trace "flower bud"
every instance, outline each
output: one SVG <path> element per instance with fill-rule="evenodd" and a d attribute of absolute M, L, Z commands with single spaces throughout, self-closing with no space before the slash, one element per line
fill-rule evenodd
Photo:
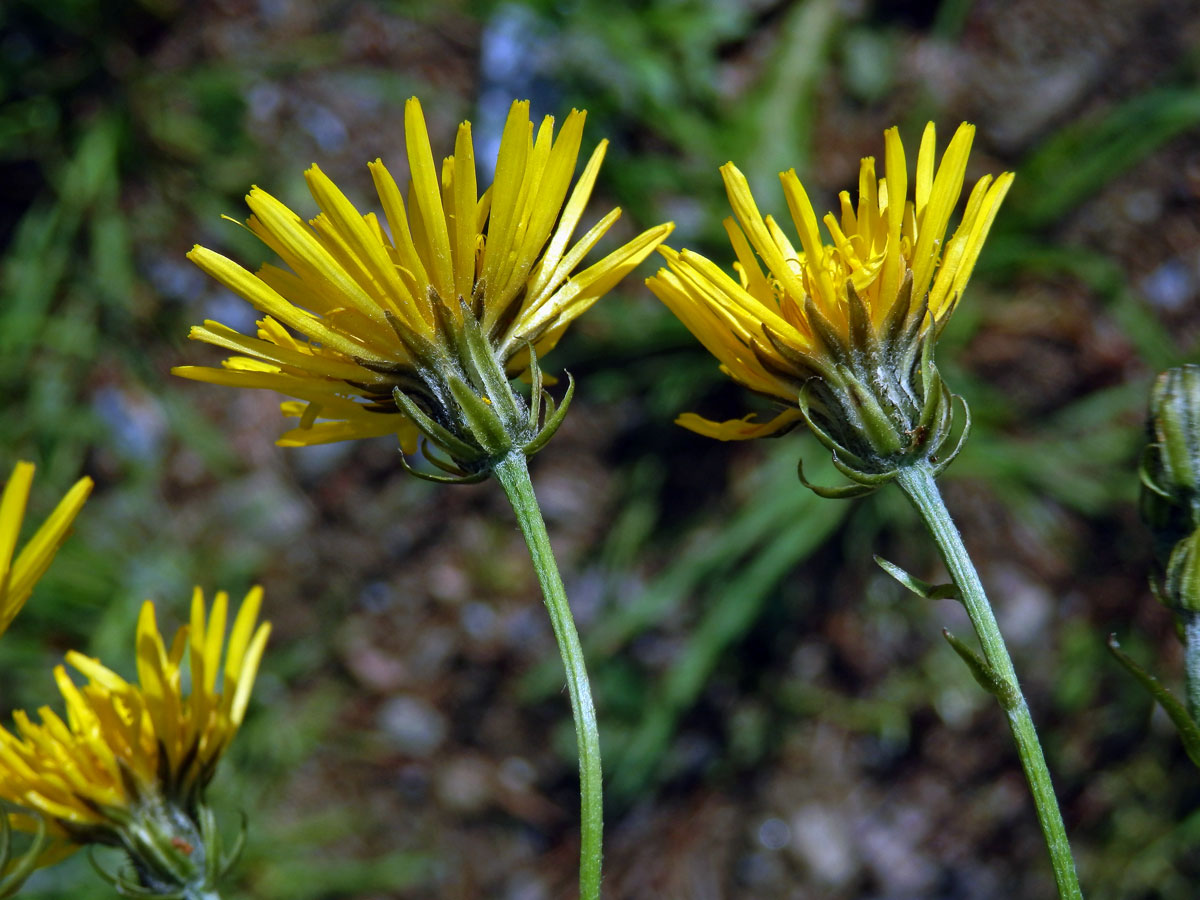
<path fill-rule="evenodd" d="M 1153 534 L 1156 568 L 1152 582 L 1156 593 L 1165 605 L 1177 611 L 1200 611 L 1200 581 L 1194 573 L 1200 564 L 1197 559 L 1197 530 L 1200 526 L 1200 366 L 1187 365 L 1167 370 L 1158 376 L 1152 389 L 1147 430 L 1149 442 L 1144 451 L 1139 472 L 1142 486 L 1139 505 L 1142 517 Z"/>
<path fill-rule="evenodd" d="M 1155 562 L 1150 584 L 1157 598 L 1176 614 L 1179 635 L 1184 645 L 1188 707 L 1194 723 L 1200 715 L 1200 366 L 1186 365 L 1160 373 L 1151 391 L 1148 439 L 1139 470 L 1141 484 L 1140 513 L 1153 535 Z"/>

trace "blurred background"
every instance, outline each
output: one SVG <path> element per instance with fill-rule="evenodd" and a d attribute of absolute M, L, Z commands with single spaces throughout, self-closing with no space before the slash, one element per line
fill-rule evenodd
<path fill-rule="evenodd" d="M 228 897 L 556 899 L 575 895 L 578 799 L 573 736 L 559 664 L 524 546 L 498 486 L 438 487 L 405 476 L 391 440 L 281 451 L 277 397 L 174 380 L 171 365 L 218 362 L 215 349 L 186 342 L 187 326 L 210 317 L 247 330 L 254 313 L 184 260 L 196 241 L 256 266 L 265 249 L 223 215 L 244 219 L 243 193 L 257 183 L 311 216 L 302 170 L 316 160 L 362 209 L 377 209 L 365 163 L 378 157 L 403 174 L 402 101 L 420 95 L 438 156 L 449 154 L 457 121 L 472 119 L 480 158 L 492 152 L 510 100 L 531 97 L 536 115 L 589 109 L 584 153 L 603 136 L 613 141 L 590 215 L 620 204 L 626 213 L 606 247 L 666 218 L 678 223 L 672 242 L 731 259 L 719 222 L 728 210 L 716 167 L 731 158 L 750 174 L 763 210 L 786 213 L 775 172 L 796 166 L 820 209 L 856 183 L 859 157 L 880 153 L 888 125 L 914 143 L 924 122 L 979 125 L 968 178 L 1014 168 L 1019 177 L 938 356 L 947 381 L 972 404 L 976 430 L 943 487 L 992 595 L 1040 729 L 1090 898 L 1194 898 L 1200 873 L 1200 781 L 1166 720 L 1103 648 L 1108 633 L 1174 687 L 1182 676 L 1172 619 L 1146 589 L 1149 546 L 1134 506 L 1145 399 L 1154 372 L 1195 358 L 1200 318 L 1200 18 L 1187 0 L 945 0 L 937 2 L 656 0 L 632 4 L 239 0 L 7 0 L 0 8 L 0 471 L 22 457 L 39 463 L 31 524 L 84 472 L 98 482 L 73 536 L 7 636 L 0 657 L 0 691 L 5 709 L 53 702 L 50 669 L 68 647 L 84 649 L 131 676 L 135 611 L 146 596 L 160 601 L 165 628 L 181 621 L 192 584 L 241 592 L 262 582 L 275 632 L 250 715 L 211 792 L 231 828 L 241 807 L 251 816 L 250 842 Z M 801 456 L 817 481 L 835 482 L 819 446 L 801 434 L 747 444 L 718 444 L 671 424 L 679 412 L 741 416 L 749 401 L 641 284 L 650 262 L 576 324 L 545 366 L 577 377 L 576 405 L 533 471 L 589 655 L 605 747 L 609 898 L 1051 898 L 1051 873 L 1003 718 L 938 634 L 970 628 L 954 601 L 919 602 L 870 563 L 876 552 L 933 581 L 945 576 L 897 490 L 852 503 L 817 500 L 794 477 Z M 29 898 L 109 898 L 81 856 L 30 881 Z"/>

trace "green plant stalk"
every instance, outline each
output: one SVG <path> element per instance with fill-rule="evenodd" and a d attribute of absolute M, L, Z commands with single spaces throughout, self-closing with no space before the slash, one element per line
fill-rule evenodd
<path fill-rule="evenodd" d="M 183 895 L 183 900 L 221 900 L 220 894 L 215 889 L 199 888 L 185 888 Z"/>
<path fill-rule="evenodd" d="M 524 452 L 518 449 L 511 452 L 493 467 L 493 472 L 503 487 L 515 513 L 530 552 L 565 668 L 578 745 L 581 795 L 580 900 L 598 900 L 600 893 L 603 817 L 603 791 L 598 728 L 582 649 L 540 509 L 534 493 Z"/>
<path fill-rule="evenodd" d="M 1022 766 L 1031 790 L 1038 817 L 1051 859 L 1060 898 L 1083 898 L 1068 840 L 1040 743 L 1007 649 L 979 577 L 943 500 L 929 465 L 919 461 L 901 469 L 896 480 L 925 522 L 957 587 L 983 651 L 984 657 L 1008 699 L 1001 702 L 1010 725 Z"/>

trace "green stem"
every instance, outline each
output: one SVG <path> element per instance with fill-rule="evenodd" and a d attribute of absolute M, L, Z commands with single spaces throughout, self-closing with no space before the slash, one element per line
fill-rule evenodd
<path fill-rule="evenodd" d="M 183 900 L 221 900 L 220 894 L 217 890 L 209 888 L 192 887 L 184 888 Z"/>
<path fill-rule="evenodd" d="M 598 731 L 584 657 L 564 588 L 550 544 L 544 521 L 534 493 L 523 451 L 516 449 L 495 465 L 493 472 L 503 487 L 513 508 L 530 552 L 565 668 L 578 746 L 581 789 L 581 827 L 580 900 L 598 900 L 600 894 L 601 856 L 603 823 L 602 778 Z"/>
<path fill-rule="evenodd" d="M 896 480 L 924 520 L 958 589 L 988 663 L 998 681 L 1004 685 L 1009 702 L 1002 702 L 1033 797 L 1038 817 L 1050 855 L 1060 898 L 1082 898 L 1072 854 L 1039 740 L 1004 641 L 978 575 L 941 496 L 931 469 L 927 464 L 918 463 L 902 469 Z"/>
<path fill-rule="evenodd" d="M 1185 649 L 1185 684 L 1188 709 L 1193 720 L 1200 726 L 1200 614 L 1189 611 L 1183 618 L 1183 626 Z"/>

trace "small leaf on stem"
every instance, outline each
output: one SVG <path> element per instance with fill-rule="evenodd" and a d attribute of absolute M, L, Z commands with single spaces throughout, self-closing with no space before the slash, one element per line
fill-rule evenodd
<path fill-rule="evenodd" d="M 942 634 L 952 648 L 966 664 L 977 682 L 989 693 L 996 697 L 1004 709 L 1010 710 L 1016 707 L 1020 699 L 1013 687 L 1006 681 L 974 650 L 947 630 L 943 629 Z"/>
<path fill-rule="evenodd" d="M 1146 690 L 1162 708 L 1176 727 L 1188 755 L 1194 764 L 1200 767 L 1200 728 L 1182 704 L 1159 680 L 1144 669 L 1122 650 L 1115 634 L 1111 634 L 1106 642 L 1110 651 L 1117 660 Z"/>
<path fill-rule="evenodd" d="M 958 590 L 953 583 L 932 584 L 915 577 L 902 568 L 878 555 L 874 555 L 873 559 L 884 571 L 913 593 L 922 598 L 931 600 L 940 599 L 954 599 L 961 600 Z"/>

